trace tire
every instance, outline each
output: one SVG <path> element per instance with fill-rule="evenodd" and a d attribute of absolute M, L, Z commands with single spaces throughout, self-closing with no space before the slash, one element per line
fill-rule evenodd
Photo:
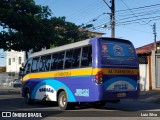
<path fill-rule="evenodd" d="M 96 102 L 93 102 L 89 104 L 95 108 L 100 108 L 104 106 L 105 106 L 106 102 L 104 101 L 100 101 Z"/>
<path fill-rule="evenodd" d="M 60 92 L 60 94 L 58 96 L 58 104 L 60 109 L 63 110 L 67 110 L 75 108 L 74 107 L 74 105 L 68 102 L 68 99 L 65 91 L 64 91 Z"/>
<path fill-rule="evenodd" d="M 33 104 L 34 102 L 34 100 L 32 98 L 31 100 L 30 93 L 29 91 L 26 91 L 25 98 L 25 102 L 28 104 Z"/>

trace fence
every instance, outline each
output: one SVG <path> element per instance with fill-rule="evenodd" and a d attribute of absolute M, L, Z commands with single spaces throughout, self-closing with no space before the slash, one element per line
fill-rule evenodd
<path fill-rule="evenodd" d="M 0 73 L 0 87 L 13 87 L 13 80 L 18 78 L 18 73 Z"/>
<path fill-rule="evenodd" d="M 140 89 L 141 91 L 145 91 L 149 90 L 149 69 L 148 60 L 147 56 L 138 56 L 139 64 L 139 68 L 140 72 L 139 70 L 140 74 Z"/>

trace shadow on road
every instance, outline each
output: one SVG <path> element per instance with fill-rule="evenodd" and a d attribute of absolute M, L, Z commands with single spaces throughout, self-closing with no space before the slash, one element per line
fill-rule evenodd
<path fill-rule="evenodd" d="M 2 95 L 4 96 L 0 96 L 0 111 L 9 111 L 28 112 L 32 112 L 37 111 L 42 112 L 43 116 L 47 117 L 49 116 L 53 116 L 58 117 L 56 116 L 63 117 L 82 117 L 80 116 L 87 117 L 102 117 L 109 116 L 107 117 L 119 116 L 123 117 L 130 116 L 128 117 L 135 116 L 140 116 L 141 112 L 146 111 L 151 111 L 160 110 L 160 104 L 146 103 L 130 100 L 123 100 L 119 103 L 106 103 L 106 105 L 104 107 L 100 108 L 95 108 L 86 103 L 87 104 L 83 104 L 77 105 L 77 106 L 74 110 L 66 111 L 61 111 L 58 106 L 57 103 L 53 102 L 45 102 L 35 101 L 35 103 L 31 105 L 26 104 L 23 97 L 20 96 L 22 95 Z"/>
<path fill-rule="evenodd" d="M 2 100 L 0 95 L 0 110 L 60 110 L 56 102 L 49 102 L 35 101 L 34 104 L 30 105 L 26 104 L 23 97 L 20 96 L 22 95 L 17 95 L 17 98 L 14 94 L 13 96 L 15 97 L 9 96 L 9 95 L 5 97 L 4 94 Z M 78 106 L 74 109 L 75 111 L 82 110 L 99 110 L 97 111 L 106 110 L 110 110 L 127 111 L 139 111 L 156 110 L 160 110 L 160 104 L 149 103 L 145 103 L 131 100 L 123 100 L 119 103 L 106 103 L 105 107 L 104 107 L 97 109 L 96 107 L 96 109 L 88 104 L 84 104 L 76 105 Z"/>

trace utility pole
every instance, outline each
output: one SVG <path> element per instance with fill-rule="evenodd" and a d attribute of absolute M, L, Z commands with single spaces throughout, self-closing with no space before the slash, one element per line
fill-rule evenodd
<path fill-rule="evenodd" d="M 154 23 L 153 28 L 154 40 L 154 47 L 155 53 L 157 51 L 156 38 L 156 33 L 157 35 L 156 30 L 156 23 Z"/>
<path fill-rule="evenodd" d="M 114 38 L 115 38 L 115 0 L 111 0 L 111 8 L 105 0 L 103 0 L 106 5 L 108 6 L 111 11 L 112 12 L 108 14 L 112 15 L 110 17 L 111 31 L 111 37 Z"/>
<path fill-rule="evenodd" d="M 114 38 L 115 38 L 115 1 L 113 0 L 111 0 L 111 37 Z"/>

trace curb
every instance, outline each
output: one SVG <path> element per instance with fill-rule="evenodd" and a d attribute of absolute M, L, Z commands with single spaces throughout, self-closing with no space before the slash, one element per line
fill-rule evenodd
<path fill-rule="evenodd" d="M 22 93 L 21 90 L 0 90 L 0 95 L 4 95 L 17 94 L 21 94 Z"/>
<path fill-rule="evenodd" d="M 138 99 L 138 101 L 142 102 L 151 103 L 159 103 L 160 105 L 160 95 L 156 95 L 148 97 L 142 99 Z"/>

